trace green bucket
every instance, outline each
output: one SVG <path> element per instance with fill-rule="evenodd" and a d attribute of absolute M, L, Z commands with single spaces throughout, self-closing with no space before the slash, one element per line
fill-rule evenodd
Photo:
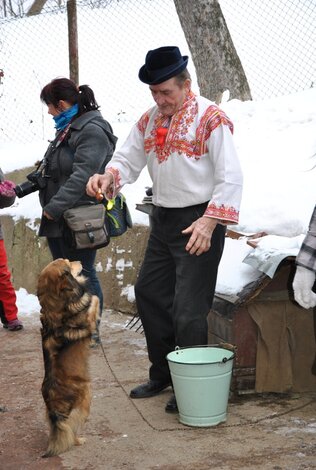
<path fill-rule="evenodd" d="M 203 346 L 183 348 L 179 348 L 167 355 L 175 395 L 177 402 L 179 413 L 179 421 L 185 425 L 201 427 L 213 426 L 225 421 L 227 417 L 227 410 L 234 355 L 233 351 L 219 347 L 208 345 Z"/>

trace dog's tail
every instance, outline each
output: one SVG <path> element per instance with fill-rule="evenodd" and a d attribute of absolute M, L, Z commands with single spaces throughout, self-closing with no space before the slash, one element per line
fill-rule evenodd
<path fill-rule="evenodd" d="M 44 458 L 58 455 L 70 449 L 72 446 L 81 444 L 81 440 L 76 435 L 78 430 L 83 424 L 86 418 L 79 409 L 74 409 L 67 418 L 61 416 L 54 413 L 48 413 L 48 419 L 50 426 L 50 432 L 48 446 L 47 450 L 43 456 Z"/>

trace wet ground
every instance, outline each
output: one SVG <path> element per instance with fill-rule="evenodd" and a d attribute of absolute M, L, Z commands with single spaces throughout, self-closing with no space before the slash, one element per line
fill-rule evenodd
<path fill-rule="evenodd" d="M 0 470 L 38 470 L 42 469 L 107 470 L 150 470 L 154 469 L 173 470 L 227 470 L 262 469 L 285 470 L 316 469 L 316 393 L 288 395 L 267 394 L 251 396 L 231 397 L 228 406 L 227 421 L 217 426 L 202 428 L 189 427 L 181 424 L 177 414 L 165 414 L 164 407 L 171 394 L 170 388 L 155 397 L 139 400 L 131 400 L 128 395 L 131 388 L 147 379 L 148 363 L 144 337 L 137 331 L 126 328 L 129 316 L 105 311 L 102 322 L 102 345 L 96 349 L 91 350 L 90 364 L 93 394 L 91 413 L 82 434 L 86 437 L 86 443 L 59 456 L 47 459 L 41 457 L 46 449 L 48 430 L 45 420 L 45 409 L 40 390 L 43 374 L 43 367 L 38 314 L 24 318 L 25 330 L 13 333 L 0 329 L 1 372 L 0 383 Z"/>

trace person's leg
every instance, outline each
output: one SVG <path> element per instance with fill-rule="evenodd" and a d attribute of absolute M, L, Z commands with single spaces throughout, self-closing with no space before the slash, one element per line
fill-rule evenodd
<path fill-rule="evenodd" d="M 152 230 L 148 243 L 143 263 L 135 287 L 135 295 L 138 312 L 142 322 L 146 339 L 149 359 L 151 366 L 149 372 L 149 379 L 166 383 L 170 381 L 170 372 L 165 357 L 170 351 L 174 349 L 174 334 L 172 318 L 171 314 L 174 294 L 175 278 L 175 266 L 168 249 L 164 243 L 157 237 L 154 230 Z"/>
<path fill-rule="evenodd" d="M 204 213 L 206 204 L 180 209 L 173 209 L 155 208 L 152 221 L 152 231 L 148 244 L 143 265 L 135 289 L 136 302 L 146 335 L 149 359 L 152 364 L 150 371 L 150 379 L 161 380 L 170 372 L 166 356 L 177 346 L 181 347 L 207 343 L 208 329 L 207 318 L 213 299 L 216 282 L 218 266 L 223 252 L 225 233 L 225 227 L 219 224 L 214 231 L 210 250 L 199 256 L 189 254 L 185 249 L 189 236 L 182 235 L 182 230 L 187 227 Z"/>
<path fill-rule="evenodd" d="M 55 260 L 61 258 L 65 258 L 64 253 L 62 239 L 60 238 L 54 238 L 49 237 L 47 239 L 48 246 L 49 248 L 54 261 Z"/>
<path fill-rule="evenodd" d="M 206 203 L 192 208 L 174 209 L 154 208 L 152 216 L 152 229 L 142 267 L 135 288 L 135 294 L 138 311 L 143 325 L 147 343 L 148 355 L 151 365 L 149 373 L 150 379 L 162 383 L 170 377 L 169 367 L 166 357 L 169 352 L 173 351 L 176 345 L 181 346 L 203 344 L 207 344 L 207 316 L 211 306 L 215 288 L 218 264 L 223 251 L 225 228 L 219 225 L 214 232 L 212 240 L 212 247 L 205 255 L 198 256 L 188 254 L 185 249 L 189 237 L 182 235 L 182 231 L 205 212 Z"/>
<path fill-rule="evenodd" d="M 102 290 L 96 271 L 95 266 L 96 250 L 85 249 L 81 250 L 77 250 L 72 253 L 69 253 L 69 261 L 75 261 L 77 260 L 81 262 L 83 269 L 83 273 L 87 278 L 89 282 L 89 288 L 92 294 L 96 295 L 99 299 L 100 309 L 100 316 L 102 315 L 103 305 L 103 294 Z"/>
<path fill-rule="evenodd" d="M 16 303 L 16 293 L 11 281 L 11 274 L 8 267 L 7 257 L 4 242 L 4 240 L 0 240 L 0 301 L 2 305 L 2 311 L 3 325 L 9 329 L 13 331 L 23 328 L 23 326 L 17 316 L 18 315 L 18 311 Z"/>
<path fill-rule="evenodd" d="M 175 332 L 175 339 L 176 345 L 181 347 L 207 344 L 208 338 L 208 328 L 207 317 L 211 307 L 214 295 L 217 277 L 218 266 L 223 252 L 225 235 L 225 227 L 218 224 L 213 233 L 211 244 L 211 248 L 206 252 L 199 256 L 191 255 L 175 243 L 171 248 L 176 264 L 176 284 L 174 300 L 172 309 Z"/>
<path fill-rule="evenodd" d="M 100 321 L 102 315 L 103 305 L 103 294 L 101 286 L 96 273 L 95 266 L 96 250 L 82 249 L 84 250 L 77 250 L 70 254 L 68 259 L 71 261 L 79 260 L 81 262 L 83 269 L 83 273 L 87 278 L 89 282 L 89 288 L 92 294 L 96 295 L 99 299 L 99 317 L 96 322 L 96 331 L 92 334 L 91 343 L 91 347 L 95 347 L 101 342 L 100 337 Z"/>
<path fill-rule="evenodd" d="M 4 310 L 2 301 L 0 301 L 0 320 L 3 325 L 7 325 L 7 321 L 6 319 Z"/>
<path fill-rule="evenodd" d="M 222 254 L 224 246 L 225 232 L 225 227 L 218 224 L 213 233 L 211 243 L 211 249 L 199 256 L 195 255 L 190 255 L 185 249 L 189 237 L 175 237 L 169 241 L 169 247 L 174 258 L 176 266 L 176 282 L 174 299 L 172 313 L 174 323 L 175 341 L 175 345 L 182 347 L 208 344 L 208 328 L 207 317 L 212 304 L 216 283 L 218 267 Z M 203 207 L 187 208 L 182 210 L 180 216 L 175 218 L 180 224 L 184 223 L 187 227 L 195 220 L 204 213 L 205 208 Z M 173 413 L 178 411 L 176 399 L 174 393 L 167 403 L 165 409 L 166 412 Z"/>

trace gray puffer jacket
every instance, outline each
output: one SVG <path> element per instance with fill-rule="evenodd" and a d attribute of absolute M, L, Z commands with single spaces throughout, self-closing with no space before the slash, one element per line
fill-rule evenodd
<path fill-rule="evenodd" d="M 47 156 L 48 164 L 45 170 L 46 187 L 39 191 L 40 202 L 42 207 L 54 220 L 50 220 L 43 216 L 42 217 L 39 235 L 49 237 L 62 237 L 64 227 L 63 214 L 65 210 L 82 204 L 88 201 L 96 201 L 86 195 L 86 185 L 90 176 L 96 173 L 103 173 L 106 165 L 113 155 L 117 139 L 113 134 L 110 124 L 104 119 L 99 111 L 89 111 L 75 119 L 70 126 L 70 131 L 65 139 L 55 150 L 52 154 Z"/>

